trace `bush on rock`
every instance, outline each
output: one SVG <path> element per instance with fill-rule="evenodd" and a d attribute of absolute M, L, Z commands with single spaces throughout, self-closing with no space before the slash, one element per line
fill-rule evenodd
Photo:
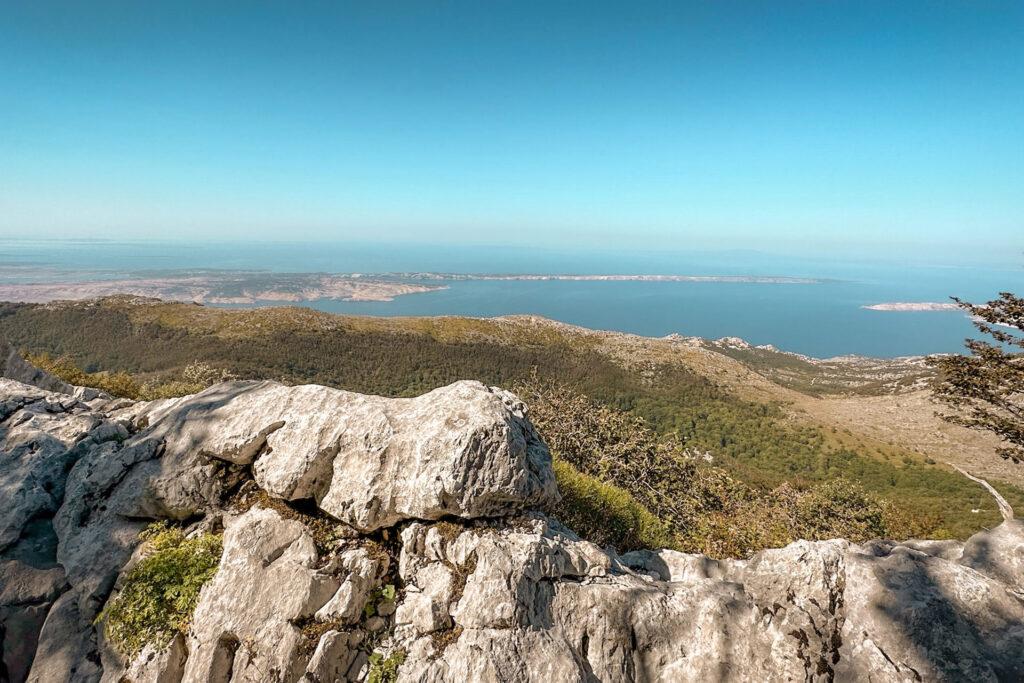
<path fill-rule="evenodd" d="M 144 556 L 127 574 L 122 588 L 97 619 L 104 622 L 106 636 L 123 652 L 135 656 L 147 643 L 162 648 L 168 644 L 177 632 L 186 632 L 202 586 L 216 574 L 222 551 L 221 536 L 205 533 L 187 539 L 181 529 L 171 528 L 162 522 L 150 526 L 140 536 L 144 543 Z"/>

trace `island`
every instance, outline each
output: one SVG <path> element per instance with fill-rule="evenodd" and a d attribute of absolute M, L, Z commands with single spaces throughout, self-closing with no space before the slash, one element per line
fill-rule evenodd
<path fill-rule="evenodd" d="M 955 311 L 960 309 L 958 304 L 950 302 L 888 302 L 862 306 L 864 309 L 883 311 Z"/>

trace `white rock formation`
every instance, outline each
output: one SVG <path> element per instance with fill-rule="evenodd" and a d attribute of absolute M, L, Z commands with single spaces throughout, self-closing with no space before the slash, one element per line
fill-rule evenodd
<path fill-rule="evenodd" d="M 237 382 L 220 384 L 190 398 L 150 404 L 137 415 L 150 424 L 142 438 L 161 440 L 169 458 L 185 458 L 197 453 L 240 464 L 251 464 L 256 481 L 267 492 L 288 500 L 315 498 L 321 510 L 363 531 L 371 531 L 409 518 L 436 519 L 446 515 L 473 517 L 500 514 L 514 507 L 547 505 L 556 497 L 549 452 L 524 417 L 525 406 L 511 393 L 470 381 L 462 381 L 411 399 L 392 399 L 357 394 L 315 385 L 288 387 L 272 382 Z"/>
<path fill-rule="evenodd" d="M 98 395 L 86 400 L 0 379 L 0 604 L 1 680 L 188 683 L 210 681 L 365 681 L 374 651 L 398 663 L 399 681 L 889 681 L 1024 680 L 1024 522 L 1011 520 L 966 541 L 849 544 L 845 541 L 799 542 L 746 559 L 723 561 L 669 551 L 639 551 L 620 556 L 581 539 L 539 511 L 556 499 L 549 454 L 512 394 L 463 381 L 415 399 L 382 399 L 317 387 L 286 387 L 272 383 L 227 383 L 183 399 L 136 404 Z M 202 589 L 189 629 L 160 651 L 148 646 L 133 658 L 118 652 L 93 621 L 139 555 L 138 532 L 153 519 L 179 520 L 188 532 L 223 529 L 223 555 L 215 576 Z M 248 472 L 263 491 L 241 503 L 236 490 L 253 488 Z"/>

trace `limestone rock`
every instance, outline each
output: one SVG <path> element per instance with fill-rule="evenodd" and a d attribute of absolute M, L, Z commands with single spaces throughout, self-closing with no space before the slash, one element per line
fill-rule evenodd
<path fill-rule="evenodd" d="M 470 529 L 447 541 L 419 523 L 406 530 L 400 567 L 409 593 L 400 609 L 417 613 L 426 602 L 425 568 L 475 561 L 460 599 L 449 604 L 455 622 L 449 644 L 435 647 L 434 622 L 407 618 L 401 634 L 408 654 L 401 681 L 538 681 L 561 680 L 643 681 L 934 680 L 1021 680 L 1024 670 L 1024 597 L 1016 588 L 985 575 L 950 555 L 948 546 L 935 556 L 899 543 L 798 542 L 782 549 L 763 551 L 747 561 L 717 562 L 701 556 L 646 551 L 598 560 L 589 546 L 558 525 L 537 515 L 529 532 L 506 529 L 488 535 Z M 966 546 L 988 543 L 993 556 L 1014 548 L 1018 526 L 1010 521 Z"/>
<path fill-rule="evenodd" d="M 300 522 L 282 519 L 274 510 L 254 508 L 242 516 L 227 522 L 223 541 L 224 551 L 217 574 L 203 589 L 193 617 L 193 627 L 188 640 L 188 657 L 184 672 L 185 681 L 224 680 L 230 669 L 232 681 L 263 681 L 273 672 L 287 680 L 295 680 L 304 672 L 307 662 L 295 656 L 303 634 L 295 622 L 312 617 L 339 588 L 338 578 L 314 570 L 317 554 L 312 539 Z"/>
<path fill-rule="evenodd" d="M 28 678 L 29 683 L 91 683 L 99 680 L 102 673 L 94 631 L 91 626 L 91 619 L 83 616 L 80 612 L 74 592 L 65 592 L 54 604 L 48 613 L 39 636 L 37 648 Z"/>
<path fill-rule="evenodd" d="M 378 587 L 388 568 L 388 557 L 373 557 L 363 547 L 341 553 L 339 563 L 346 575 L 344 580 L 336 592 L 315 614 L 316 619 L 323 622 L 336 622 L 348 624 L 354 623 L 361 617 L 374 589 Z"/>
<path fill-rule="evenodd" d="M 52 604 L 66 588 L 63 570 L 59 567 L 42 568 L 32 566 L 18 559 L 0 561 L 0 624 L 2 628 L 0 642 L 3 647 L 0 657 L 11 680 L 23 680 L 27 677 L 30 664 L 36 649 L 38 637 Z"/>
<path fill-rule="evenodd" d="M 72 394 L 76 388 L 63 381 L 51 374 L 35 367 L 22 358 L 16 349 L 6 341 L 0 339 L 0 377 L 40 388 L 46 391 L 67 394 Z"/>
<path fill-rule="evenodd" d="M 184 667 L 188 654 L 183 636 L 177 634 L 166 648 L 158 649 L 151 645 L 147 645 L 132 662 L 122 677 L 115 667 L 104 671 L 103 683 L 118 683 L 126 679 L 134 683 L 181 683 L 184 672 Z"/>
<path fill-rule="evenodd" d="M 144 438 L 161 440 L 167 452 L 165 459 L 181 459 L 194 452 L 241 464 L 251 464 L 257 483 L 269 493 L 289 500 L 315 498 L 321 510 L 365 532 L 412 518 L 435 519 L 447 515 L 470 517 L 508 514 L 527 507 L 541 507 L 557 499 L 548 450 L 525 417 L 523 404 L 510 393 L 464 380 L 409 400 L 361 395 L 314 385 L 288 387 L 272 382 L 234 382 L 217 385 L 195 396 L 153 404 L 138 416 L 149 423 Z"/>
<path fill-rule="evenodd" d="M 337 631 L 329 631 L 321 637 L 306 669 L 305 680 L 314 681 L 347 681 L 347 673 L 352 666 L 359 652 L 356 648 L 357 643 L 352 643 L 348 634 Z"/>
<path fill-rule="evenodd" d="M 81 443 L 93 429 L 101 426 L 101 420 L 89 409 L 67 395 L 48 392 L 13 381 L 0 379 L 0 437 L 4 445 L 0 453 L 0 500 L 4 501 L 4 513 L 0 520 L 0 551 L 18 540 L 25 525 L 29 520 L 43 514 L 54 515 L 63 497 L 65 478 L 76 460 L 86 452 L 90 444 Z"/>
<path fill-rule="evenodd" d="M 414 399 L 384 399 L 319 387 L 287 387 L 269 382 L 227 382 L 190 397 L 142 404 L 54 392 L 0 378 L 0 617 L 1 673 L 16 683 L 232 681 L 365 681 L 372 652 L 403 652 L 400 681 L 889 681 L 1024 680 L 1024 522 L 1012 520 L 961 543 L 954 541 L 799 542 L 743 560 L 718 560 L 666 550 L 637 551 L 622 556 L 603 550 L 535 510 L 556 499 L 549 455 L 514 395 L 463 381 Z M 202 588 L 189 630 L 160 652 L 150 647 L 131 659 L 113 649 L 93 620 L 138 556 L 138 534 L 150 520 L 176 520 L 191 530 L 223 530 L 223 555 L 215 577 Z M 251 471 L 264 496 L 249 509 L 228 502 Z M 399 586 L 398 596 L 367 619 L 364 607 L 387 581 Z M 349 533 L 323 539 L 334 518 L 376 535 L 373 543 Z"/>

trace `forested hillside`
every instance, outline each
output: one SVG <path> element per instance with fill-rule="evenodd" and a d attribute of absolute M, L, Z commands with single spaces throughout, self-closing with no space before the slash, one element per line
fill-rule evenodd
<path fill-rule="evenodd" d="M 123 392 L 157 391 L 168 382 L 181 381 L 185 368 L 199 360 L 216 370 L 215 375 L 275 379 L 290 383 L 318 383 L 360 392 L 410 397 L 463 378 L 504 386 L 546 380 L 586 396 L 592 402 L 643 417 L 661 436 L 673 436 L 688 450 L 711 454 L 712 462 L 746 485 L 770 491 L 787 481 L 798 489 L 840 477 L 860 483 L 868 492 L 898 501 L 931 527 L 933 535 L 963 536 L 998 522 L 999 515 L 984 489 L 953 472 L 929 463 L 926 457 L 894 447 L 867 446 L 832 430 L 812 427 L 789 420 L 777 402 L 749 399 L 716 377 L 737 362 L 722 356 L 722 368 L 711 367 L 707 352 L 699 364 L 688 364 L 684 357 L 663 359 L 619 344 L 614 354 L 586 335 L 568 336 L 558 325 L 454 318 L 384 319 L 336 316 L 298 308 L 224 309 L 116 297 L 87 303 L 0 304 L 0 334 L 28 354 L 48 354 L 49 362 L 104 376 L 122 371 Z M 1010 501 L 1024 510 L 1024 491 L 1008 484 L 995 482 Z"/>

